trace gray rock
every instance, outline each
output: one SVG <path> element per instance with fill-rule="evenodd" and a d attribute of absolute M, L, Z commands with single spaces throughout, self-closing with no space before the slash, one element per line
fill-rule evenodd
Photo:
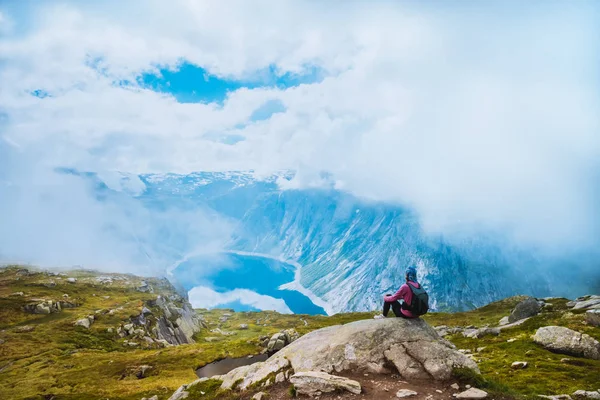
<path fill-rule="evenodd" d="M 523 369 L 527 367 L 529 363 L 521 361 L 516 361 L 511 364 L 511 368 L 514 369 Z"/>
<path fill-rule="evenodd" d="M 393 364 L 406 376 L 421 376 L 428 379 L 445 380 L 452 378 L 452 368 L 468 368 L 479 374 L 478 366 L 473 360 L 455 350 L 449 342 L 443 339 L 422 319 L 411 320 L 395 318 L 380 320 L 363 320 L 344 325 L 332 326 L 313 331 L 301 337 L 285 347 L 265 361 L 237 368 L 222 376 L 212 378 L 222 380 L 221 388 L 243 390 L 254 384 L 264 381 L 272 374 L 276 375 L 281 372 L 291 369 L 296 373 L 320 371 L 326 373 L 349 371 L 379 371 L 383 373 L 392 373 L 385 366 Z"/>
<path fill-rule="evenodd" d="M 510 317 L 506 316 L 502 318 L 499 322 L 499 326 L 503 326 L 508 324 L 510 323 L 509 318 Z"/>
<path fill-rule="evenodd" d="M 152 369 L 153 369 L 153 367 L 148 365 L 142 365 L 136 370 L 135 374 L 138 379 L 142 379 L 146 377 L 147 377 L 147 372 Z"/>
<path fill-rule="evenodd" d="M 487 392 L 484 391 L 477 388 L 470 388 L 456 395 L 456 398 L 461 399 L 483 399 L 487 397 L 488 396 Z"/>
<path fill-rule="evenodd" d="M 455 390 L 459 390 L 460 388 L 460 386 L 456 383 L 452 383 L 454 384 L 450 385 L 451 388 Z"/>
<path fill-rule="evenodd" d="M 482 338 L 482 337 L 490 335 L 497 336 L 501 333 L 499 328 L 480 328 L 478 329 L 468 329 L 462 332 L 463 336 L 469 338 Z"/>
<path fill-rule="evenodd" d="M 285 381 L 286 379 L 285 374 L 282 372 L 281 372 L 277 374 L 275 378 L 275 383 L 280 383 Z"/>
<path fill-rule="evenodd" d="M 15 327 L 15 332 L 20 333 L 25 333 L 32 332 L 35 328 L 35 326 L 29 325 L 25 325 L 24 326 L 20 326 L 16 328 Z"/>
<path fill-rule="evenodd" d="M 414 391 L 406 389 L 401 389 L 396 392 L 396 397 L 398 398 L 402 398 L 414 396 L 418 395 L 418 393 Z"/>
<path fill-rule="evenodd" d="M 564 394 L 560 394 L 562 395 L 538 395 L 538 397 L 550 400 L 572 400 L 571 396 Z"/>
<path fill-rule="evenodd" d="M 547 349 L 554 352 L 593 359 L 600 360 L 600 343 L 588 335 L 563 327 L 555 326 L 547 326 L 538 329 L 533 337 L 534 342 L 538 343 Z"/>
<path fill-rule="evenodd" d="M 600 400 L 600 392 L 596 391 L 590 391 L 578 390 L 571 395 L 575 398 L 586 398 L 591 399 Z"/>
<path fill-rule="evenodd" d="M 201 318 L 193 309 L 187 300 L 182 300 L 182 306 L 178 307 L 172 300 L 159 296 L 149 305 L 159 307 L 161 315 L 157 321 L 155 336 L 159 339 L 165 340 L 172 345 L 187 344 L 194 343 L 193 335 L 206 326 L 204 322 Z"/>
<path fill-rule="evenodd" d="M 91 325 L 91 322 L 89 318 L 84 318 L 77 320 L 74 325 L 77 326 L 81 326 L 87 329 L 89 329 Z"/>
<path fill-rule="evenodd" d="M 65 280 L 69 283 L 73 283 L 73 284 L 77 282 L 77 279 L 72 277 L 70 277 Z"/>
<path fill-rule="evenodd" d="M 248 329 L 248 325 L 246 324 L 240 324 L 239 327 L 240 330 L 246 330 Z"/>
<path fill-rule="evenodd" d="M 11 294 L 9 295 L 11 296 L 24 296 L 24 292 L 15 292 Z"/>
<path fill-rule="evenodd" d="M 592 309 L 594 310 L 590 310 L 586 311 L 585 315 L 586 321 L 588 324 L 593 326 L 600 327 L 600 309 Z"/>
<path fill-rule="evenodd" d="M 324 372 L 316 371 L 309 371 L 307 372 L 300 372 L 295 374 L 290 377 L 290 381 L 294 386 L 298 394 L 303 394 L 311 396 L 320 395 L 323 393 L 329 393 L 338 390 L 345 390 L 355 394 L 361 394 L 361 385 L 356 381 L 346 378 L 328 374 Z"/>
<path fill-rule="evenodd" d="M 394 364 L 403 378 L 416 377 L 424 377 L 445 380 L 451 378 L 453 367 L 464 367 L 479 372 L 476 363 L 466 356 L 454 350 L 446 340 L 440 339 L 434 329 L 421 319 L 412 320 L 391 318 L 380 320 L 363 320 L 343 325 L 333 326 L 313 331 L 295 341 L 280 351 L 268 361 L 281 358 L 289 360 L 295 372 L 318 370 L 326 372 L 352 370 L 373 370 L 373 365 L 383 367 L 390 363 Z"/>
<path fill-rule="evenodd" d="M 508 318 L 509 322 L 513 322 L 536 315 L 540 312 L 542 307 L 536 299 L 532 297 L 529 297 L 524 300 L 518 303 L 514 310 L 511 313 Z"/>
<path fill-rule="evenodd" d="M 250 399 L 255 400 L 262 400 L 266 399 L 266 393 L 264 392 L 259 392 L 255 394 L 254 394 L 252 398 Z"/>

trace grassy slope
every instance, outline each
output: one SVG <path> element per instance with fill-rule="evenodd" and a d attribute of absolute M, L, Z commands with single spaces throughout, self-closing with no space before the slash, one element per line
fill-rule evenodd
<path fill-rule="evenodd" d="M 194 368 L 224 357 L 238 357 L 261 352 L 257 338 L 292 327 L 302 334 L 323 327 L 372 317 L 373 313 L 346 313 L 330 317 L 294 315 L 283 315 L 272 312 L 233 313 L 228 310 L 200 310 L 211 329 L 218 328 L 236 333 L 231 336 L 224 336 L 205 330 L 196 335 L 197 343 L 161 349 L 132 349 L 123 347 L 122 340 L 105 330 L 140 313 L 143 302 L 155 298 L 157 294 L 141 293 L 134 288 L 142 278 L 128 276 L 129 284 L 100 285 L 94 279 L 96 274 L 80 271 L 68 273 L 79 278 L 76 285 L 41 273 L 32 276 L 18 277 L 15 269 L 0 270 L 0 338 L 7 341 L 0 346 L 0 398 L 21 399 L 34 398 L 79 399 L 109 398 L 114 399 L 138 399 L 156 394 L 166 400 L 176 388 L 195 379 Z M 503 384 L 516 395 L 548 393 L 571 393 L 576 389 L 595 389 L 600 375 L 600 362 L 573 358 L 574 363 L 566 364 L 559 361 L 566 356 L 551 353 L 534 344 L 530 338 L 536 327 L 552 324 L 567 326 L 600 339 L 600 329 L 586 326 L 581 314 L 565 313 L 565 299 L 553 301 L 555 310 L 531 319 L 522 326 L 503 332 L 500 336 L 466 340 L 460 334 L 449 338 L 459 347 L 474 351 L 478 347 L 487 347 L 477 356 L 484 377 L 489 381 Z M 426 319 L 433 325 L 461 326 L 494 324 L 511 310 L 519 299 L 512 298 L 473 311 L 454 314 L 439 313 L 426 315 Z M 21 309 L 28 299 L 38 297 L 60 300 L 64 292 L 81 305 L 77 308 L 64 310 L 61 314 L 41 315 L 26 314 Z M 124 307 L 115 316 L 101 315 L 89 331 L 72 325 L 75 320 L 98 310 Z M 131 372 L 140 364 L 154 367 L 146 379 L 137 379 Z M 510 363 L 521 360 L 531 363 L 528 369 L 515 371 L 510 369 Z M 14 330 L 23 325 L 36 326 L 31 333 L 18 333 Z M 225 313 L 233 314 L 223 325 L 218 320 Z M 8 296 L 22 290 L 28 297 Z M 57 286 L 50 288 L 43 286 L 51 279 Z M 238 330 L 241 323 L 249 324 L 248 330 Z M 160 281 L 145 279 L 154 286 L 160 286 Z M 206 337 L 217 337 L 217 342 L 207 342 Z M 507 338 L 519 338 L 515 343 L 506 343 Z M 530 349 L 533 353 L 525 356 Z"/>

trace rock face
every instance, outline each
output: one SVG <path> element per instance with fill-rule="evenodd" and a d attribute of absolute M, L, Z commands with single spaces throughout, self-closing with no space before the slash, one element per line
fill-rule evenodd
<path fill-rule="evenodd" d="M 588 335 L 580 333 L 564 327 L 552 326 L 546 326 L 538 329 L 533 337 L 534 341 L 551 351 L 576 356 L 600 360 L 600 343 Z"/>
<path fill-rule="evenodd" d="M 591 325 L 594 326 L 600 327 L 600 309 L 594 309 L 592 310 L 588 310 L 585 315 L 586 319 L 586 322 Z"/>
<path fill-rule="evenodd" d="M 192 336 L 203 328 L 204 324 L 202 320 L 193 309 L 187 300 L 179 296 L 169 296 L 169 298 L 158 296 L 156 300 L 149 303 L 149 307 L 158 307 L 160 310 L 158 317 L 152 319 L 153 324 L 148 317 L 152 313 L 149 308 L 144 308 L 138 317 L 132 319 L 132 323 L 136 326 L 144 326 L 147 330 L 152 331 L 154 337 L 159 340 L 163 340 L 170 344 L 174 345 L 194 343 Z"/>
<path fill-rule="evenodd" d="M 524 300 L 518 303 L 517 305 L 511 313 L 508 318 L 508 322 L 512 323 L 525 318 L 531 317 L 538 314 L 542 310 L 542 305 L 539 301 L 532 297 L 529 297 Z"/>
<path fill-rule="evenodd" d="M 356 381 L 322 372 L 310 371 L 312 372 L 300 372 L 295 374 L 290 377 L 290 381 L 294 386 L 298 394 L 303 394 L 311 396 L 318 396 L 322 394 L 332 392 L 336 390 L 344 390 L 356 394 L 360 394 L 362 389 L 360 384 Z"/>

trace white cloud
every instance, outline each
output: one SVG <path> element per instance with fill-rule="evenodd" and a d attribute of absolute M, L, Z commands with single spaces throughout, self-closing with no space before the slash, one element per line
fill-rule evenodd
<path fill-rule="evenodd" d="M 59 164 L 87 170 L 131 173 L 253 169 L 262 174 L 287 168 L 301 171 L 290 187 L 320 186 L 322 170 L 331 173 L 337 186 L 362 197 L 410 204 L 420 213 L 427 230 L 449 234 L 491 229 L 503 231 L 521 242 L 546 247 L 597 247 L 600 228 L 598 173 L 600 169 L 600 94 L 597 77 L 599 50 L 596 41 L 600 27 L 594 19 L 597 3 L 525 5 L 516 3 L 455 4 L 432 8 L 426 5 L 384 2 L 352 2 L 343 4 L 290 1 L 249 3 L 244 1 L 200 2 L 180 0 L 171 2 L 36 3 L 35 7 L 0 12 L 15 25 L 0 41 L 0 136 L 18 146 L 20 155 L 0 164 L 7 171 L 18 171 L 26 163 L 36 164 L 31 176 Z M 179 104 L 170 96 L 135 87 L 114 86 L 113 81 L 130 79 L 159 65 L 174 65 L 183 58 L 221 76 L 248 78 L 274 64 L 279 72 L 300 72 L 308 66 L 317 66 L 329 75 L 321 83 L 286 89 L 241 89 L 232 93 L 223 104 Z M 287 110 L 253 124 L 247 121 L 256 109 L 269 100 L 279 100 Z M 233 145 L 212 140 L 216 133 L 233 131 L 246 139 Z M 28 94 L 37 88 L 53 96 L 41 100 Z M 93 60 L 100 69 L 88 67 Z"/>
<path fill-rule="evenodd" d="M 286 314 L 291 314 L 292 312 L 286 304 L 284 300 L 265 295 L 262 295 L 247 289 L 236 289 L 225 292 L 217 292 L 208 287 L 200 286 L 191 289 L 188 293 L 189 300 L 193 307 L 198 308 L 213 308 L 235 302 L 239 302 L 244 305 L 247 305 L 260 310 L 271 310 Z"/>

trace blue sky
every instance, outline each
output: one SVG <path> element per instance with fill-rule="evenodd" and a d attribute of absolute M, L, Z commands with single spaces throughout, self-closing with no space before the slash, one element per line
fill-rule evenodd
<path fill-rule="evenodd" d="M 297 85 L 319 83 L 325 77 L 325 73 L 317 67 L 307 67 L 301 73 L 278 72 L 276 66 L 272 65 L 253 74 L 253 76 L 246 79 L 237 79 L 233 77 L 219 76 L 212 74 L 206 69 L 187 62 L 182 62 L 171 68 L 160 68 L 156 71 L 144 73 L 137 78 L 138 84 L 156 91 L 171 94 L 176 98 L 178 102 L 187 103 L 194 103 L 198 102 L 207 103 L 217 103 L 222 104 L 228 94 L 242 88 L 252 89 L 257 88 L 276 88 L 284 90 Z M 260 119 L 267 110 L 262 110 L 257 117 Z"/>

